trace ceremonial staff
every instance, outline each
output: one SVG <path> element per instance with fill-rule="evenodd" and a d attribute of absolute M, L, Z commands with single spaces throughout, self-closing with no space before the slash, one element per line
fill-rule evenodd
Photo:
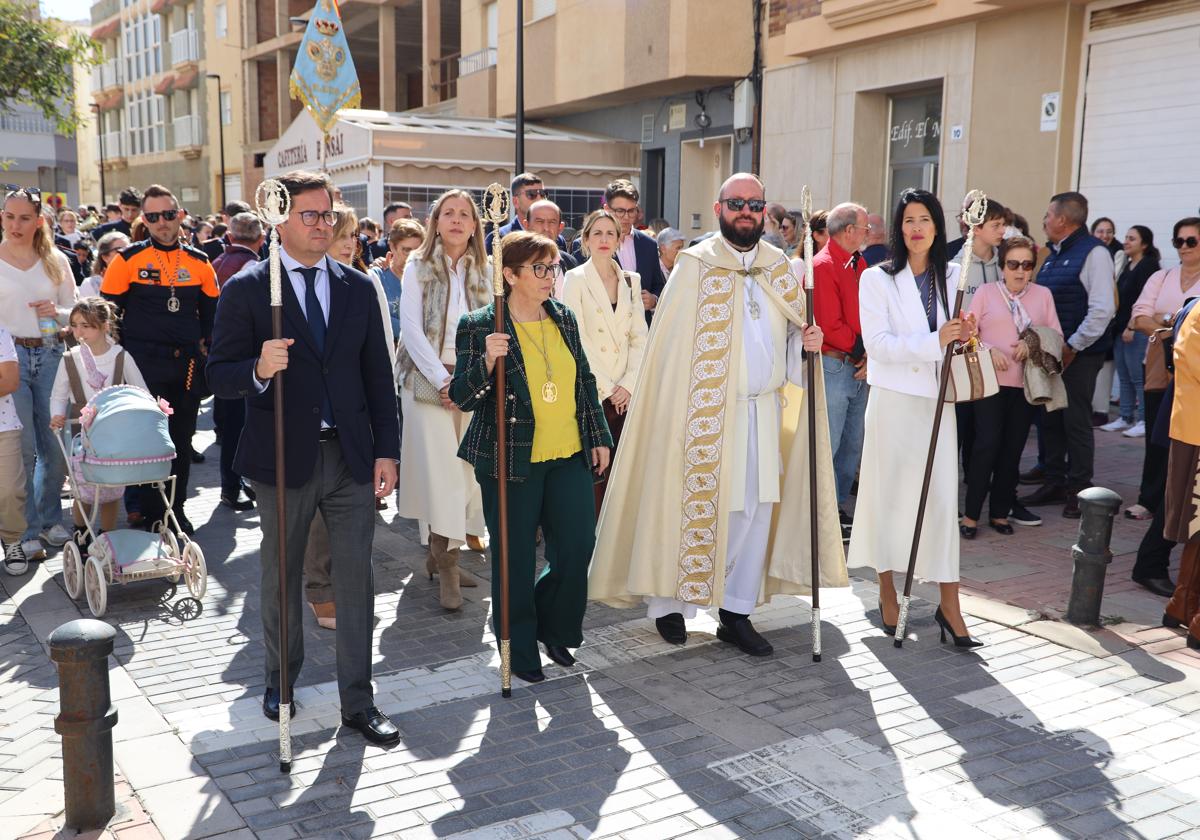
<path fill-rule="evenodd" d="M 498 626 L 498 643 L 500 654 L 501 689 L 503 698 L 511 697 L 511 665 L 509 607 L 508 529 L 507 514 L 507 429 L 504 414 L 506 402 L 506 358 L 502 356 L 496 360 L 495 375 L 497 445 L 496 457 L 498 490 L 500 603 Z M 508 192 L 501 184 L 493 183 L 486 189 L 483 211 L 484 219 L 493 225 L 492 267 L 495 316 L 494 329 L 496 333 L 504 333 L 505 294 L 502 267 L 502 239 L 498 228 L 507 222 L 510 214 L 511 200 Z"/>
<path fill-rule="evenodd" d="M 291 768 L 290 716 L 291 709 L 290 684 L 288 670 L 288 609 L 284 424 L 283 370 L 279 370 L 273 376 L 275 458 L 275 482 L 277 517 L 277 558 L 279 578 L 279 764 L 281 773 L 289 773 Z M 256 190 L 255 201 L 258 215 L 269 229 L 269 287 L 273 341 L 282 339 L 282 312 L 281 265 L 277 227 L 288 220 L 290 209 L 290 196 L 280 181 L 269 179 L 263 181 Z"/>
<path fill-rule="evenodd" d="M 908 563 L 904 588 L 895 633 L 894 647 L 901 647 L 906 630 L 912 585 L 937 444 L 949 378 L 952 356 L 957 342 L 953 341 L 947 345 L 939 380 L 939 387 L 934 410 L 934 419 Z M 956 317 L 960 312 L 968 279 L 976 226 L 983 224 L 987 206 L 987 197 L 981 190 L 973 190 L 966 195 L 963 219 L 968 227 L 962 251 L 963 257 L 955 301 L 951 315 Z M 933 283 L 934 273 L 931 269 L 930 278 Z"/>
<path fill-rule="evenodd" d="M 812 656 L 814 662 L 820 662 L 822 649 L 819 590 L 820 586 L 820 571 L 818 553 L 818 489 L 817 466 L 816 393 L 815 352 L 805 353 L 806 374 L 806 387 L 805 401 L 807 405 L 810 519 L 810 537 L 812 605 L 811 615 L 812 627 Z M 801 210 L 804 222 L 805 304 L 808 326 L 812 327 L 815 323 L 813 296 L 814 281 L 813 274 L 813 242 L 810 221 L 812 214 L 812 199 L 809 187 L 804 185 L 801 196 Z"/>

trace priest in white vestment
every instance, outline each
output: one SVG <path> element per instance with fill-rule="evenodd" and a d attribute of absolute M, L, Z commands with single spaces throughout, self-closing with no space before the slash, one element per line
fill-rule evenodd
<path fill-rule="evenodd" d="M 680 645 L 686 641 L 686 621 L 702 607 L 719 606 L 718 637 L 752 655 L 769 655 L 773 646 L 754 629 L 749 614 L 775 594 L 811 594 L 811 568 L 807 409 L 801 406 L 810 393 L 817 399 L 818 545 L 821 587 L 848 586 L 835 489 L 821 366 L 816 364 L 816 382 L 805 391 L 803 351 L 819 352 L 823 338 L 819 326 L 805 327 L 803 290 L 783 251 L 763 241 L 764 187 L 754 175 L 740 173 L 725 181 L 714 207 L 721 233 L 680 253 L 658 308 L 601 514 L 588 597 L 623 608 L 644 602 L 664 639 Z"/>

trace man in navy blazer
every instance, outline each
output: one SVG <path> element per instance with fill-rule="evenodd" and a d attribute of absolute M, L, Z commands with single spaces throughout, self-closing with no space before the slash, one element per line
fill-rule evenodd
<path fill-rule="evenodd" d="M 234 468 L 254 484 L 263 527 L 261 605 L 266 653 L 265 716 L 278 720 L 280 698 L 278 557 L 273 376 L 283 371 L 284 401 L 289 681 L 294 682 L 304 661 L 301 578 L 309 525 L 319 509 L 329 530 L 337 620 L 337 671 L 343 723 L 375 743 L 392 744 L 400 739 L 396 726 L 374 706 L 371 680 L 374 585 L 371 560 L 376 498 L 387 496 L 395 486 L 399 453 L 399 424 L 388 349 L 376 293 L 369 277 L 326 257 L 336 220 L 331 183 L 324 174 L 293 172 L 279 178 L 293 201 L 288 220 L 280 227 L 284 339 L 273 339 L 268 260 L 248 268 L 225 283 L 220 295 L 207 367 L 208 380 L 217 398 L 246 400 L 247 410 Z"/>
<path fill-rule="evenodd" d="M 494 236 L 498 233 L 501 238 L 511 232 L 525 230 L 531 207 L 537 202 L 547 199 L 548 194 L 540 177 L 532 173 L 525 172 L 517 175 L 510 184 L 510 192 L 514 218 L 509 222 L 489 232 L 485 238 L 485 252 L 491 255 Z M 555 234 L 555 238 L 560 250 L 565 250 L 565 242 L 561 235 Z"/>

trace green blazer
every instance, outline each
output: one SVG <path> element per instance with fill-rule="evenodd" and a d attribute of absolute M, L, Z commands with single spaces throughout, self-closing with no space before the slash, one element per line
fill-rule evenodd
<path fill-rule="evenodd" d="M 449 397 L 461 410 L 474 414 L 458 451 L 460 458 L 497 479 L 496 394 L 493 377 L 487 374 L 485 338 L 494 331 L 495 304 L 489 305 L 461 316 L 456 333 L 456 366 L 449 388 Z M 560 302 L 549 299 L 542 305 L 560 331 L 576 363 L 575 397 L 577 421 L 584 452 L 597 447 L 613 447 L 613 442 L 597 393 L 595 381 L 580 341 L 578 325 L 573 313 Z M 530 394 L 519 343 L 512 339 L 506 361 L 508 480 L 522 482 L 529 476 L 535 423 Z M 516 335 L 513 323 L 506 308 L 504 322 L 507 335 Z"/>

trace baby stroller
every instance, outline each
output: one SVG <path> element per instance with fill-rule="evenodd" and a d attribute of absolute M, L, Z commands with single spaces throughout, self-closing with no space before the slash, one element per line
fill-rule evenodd
<path fill-rule="evenodd" d="M 97 392 L 57 439 L 71 468 L 67 471 L 71 497 L 84 511 L 84 532 L 79 542 L 69 540 L 63 547 L 63 575 L 66 592 L 73 599 L 84 593 L 92 614 L 98 618 L 106 612 L 108 584 L 167 577 L 174 583 L 184 576 L 189 591 L 198 600 L 206 592 L 206 566 L 202 548 L 181 530 L 172 510 L 176 479 L 169 472 L 176 452 L 168 432 L 168 407 L 139 387 L 119 384 Z M 120 529 L 99 533 L 97 525 L 104 490 L 116 490 L 139 485 L 152 485 L 159 491 L 165 506 L 164 519 L 151 531 Z"/>

